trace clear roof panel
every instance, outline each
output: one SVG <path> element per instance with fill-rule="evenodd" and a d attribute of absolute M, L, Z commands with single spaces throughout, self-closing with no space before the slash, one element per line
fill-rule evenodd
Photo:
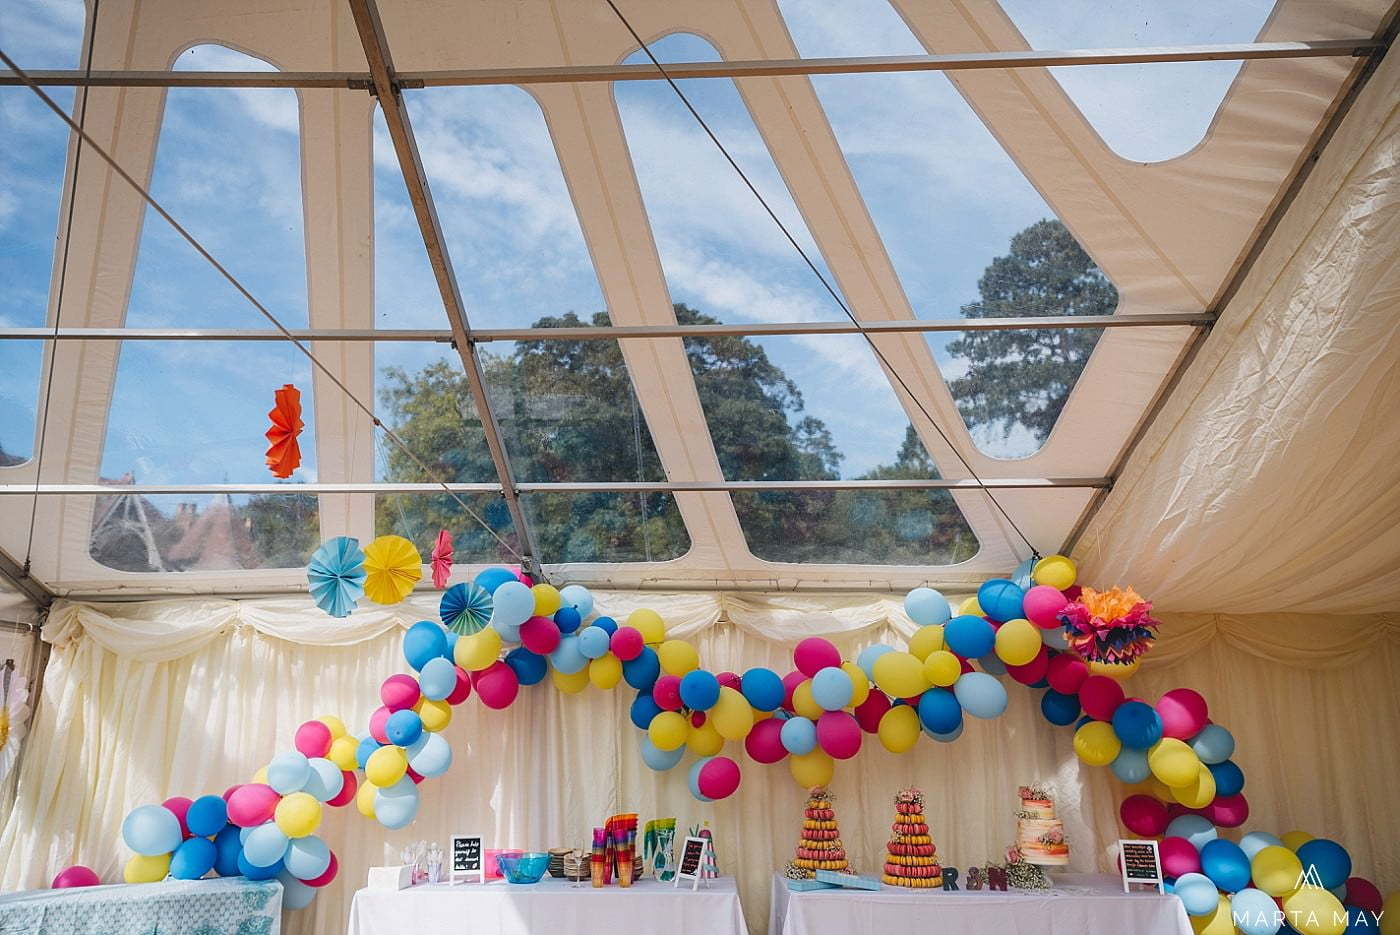
<path fill-rule="evenodd" d="M 0 7 L 0 46 L 24 69 L 72 69 L 82 67 L 83 35 L 86 18 L 85 0 L 6 0 Z M 64 95 L 71 98 L 71 90 Z"/>
<path fill-rule="evenodd" d="M 430 556 L 440 530 L 449 530 L 454 542 L 454 564 L 513 562 L 519 547 L 506 503 L 499 494 L 445 494 L 392 493 L 375 495 L 375 535 L 399 535 L 411 540 L 426 562 Z"/>
<path fill-rule="evenodd" d="M 601 563 L 665 561 L 679 557 L 689 550 L 690 539 L 671 494 L 567 493 L 524 493 L 522 505 L 541 560 L 548 563 L 578 562 Z"/>

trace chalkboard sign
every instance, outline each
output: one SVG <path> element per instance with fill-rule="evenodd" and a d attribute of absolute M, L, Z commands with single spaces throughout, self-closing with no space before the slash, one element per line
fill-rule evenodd
<path fill-rule="evenodd" d="M 679 862 L 673 885 L 678 887 L 682 878 L 691 880 L 693 890 L 698 888 L 699 880 L 701 876 L 706 850 L 709 845 L 709 840 L 702 837 L 688 837 L 684 839 Z"/>
<path fill-rule="evenodd" d="M 1119 846 L 1124 888 L 1125 892 L 1144 891 L 1150 890 L 1160 893 L 1164 891 L 1160 859 L 1159 842 L 1152 840 L 1119 840 Z"/>
<path fill-rule="evenodd" d="M 482 837 L 478 835 L 455 835 L 451 837 L 450 868 L 450 879 L 454 884 L 460 878 L 469 880 L 474 877 L 478 882 L 484 882 L 485 876 L 483 862 Z"/>

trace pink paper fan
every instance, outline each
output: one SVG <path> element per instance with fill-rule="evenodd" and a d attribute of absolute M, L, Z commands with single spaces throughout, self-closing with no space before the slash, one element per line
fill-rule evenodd
<path fill-rule="evenodd" d="M 439 532 L 436 543 L 431 554 L 431 569 L 434 586 L 439 589 L 445 588 L 449 579 L 453 557 L 453 546 L 451 534 L 445 529 Z"/>

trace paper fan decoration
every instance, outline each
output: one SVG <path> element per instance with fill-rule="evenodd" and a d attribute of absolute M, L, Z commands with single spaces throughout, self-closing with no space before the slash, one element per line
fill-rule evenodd
<path fill-rule="evenodd" d="M 27 679 L 6 668 L 3 673 L 4 682 L 0 686 L 0 782 L 4 781 L 18 759 L 20 744 L 24 737 L 29 716 Z"/>
<path fill-rule="evenodd" d="M 415 547 L 405 538 L 393 535 L 385 535 L 377 538 L 366 547 L 364 563 L 367 574 L 364 584 L 365 593 L 372 602 L 385 605 L 398 603 L 405 598 L 422 576 L 422 559 Z"/>
<path fill-rule="evenodd" d="M 1121 665 L 1134 663 L 1150 650 L 1156 638 L 1160 622 L 1150 615 L 1153 605 L 1145 600 L 1130 587 L 1123 589 L 1117 587 L 1101 592 L 1085 587 L 1078 598 L 1065 606 L 1059 613 L 1069 647 L 1087 661 Z"/>
<path fill-rule="evenodd" d="M 463 636 L 474 634 L 484 629 L 490 620 L 493 608 L 493 601 L 490 592 L 473 583 L 460 583 L 451 587 L 443 594 L 440 604 L 440 618 L 448 629 Z"/>
<path fill-rule="evenodd" d="M 365 555 L 355 538 L 342 536 L 330 539 L 321 545 L 313 555 L 307 569 L 310 591 L 317 605 L 331 616 L 338 618 L 348 616 L 365 592 Z"/>
<path fill-rule="evenodd" d="M 286 384 L 275 392 L 275 406 L 268 414 L 272 424 L 266 434 L 269 444 L 266 454 L 266 463 L 274 476 L 287 479 L 302 462 L 297 438 L 304 427 L 301 417 L 300 392 L 293 384 Z"/>
<path fill-rule="evenodd" d="M 453 546 L 451 534 L 445 529 L 439 532 L 431 557 L 431 568 L 434 587 L 438 589 L 443 589 L 449 580 L 453 556 Z"/>

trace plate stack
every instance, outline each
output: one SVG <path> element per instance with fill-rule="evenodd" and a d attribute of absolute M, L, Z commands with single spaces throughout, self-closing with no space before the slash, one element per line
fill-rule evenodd
<path fill-rule="evenodd" d="M 583 851 L 574 850 L 565 852 L 562 858 L 563 872 L 564 878 L 571 882 L 587 881 L 591 878 L 590 859 L 590 853 Z"/>
<path fill-rule="evenodd" d="M 548 872 L 552 877 L 561 878 L 565 876 L 565 871 L 564 864 L 565 856 L 572 851 L 567 848 L 554 848 L 549 850 Z"/>

